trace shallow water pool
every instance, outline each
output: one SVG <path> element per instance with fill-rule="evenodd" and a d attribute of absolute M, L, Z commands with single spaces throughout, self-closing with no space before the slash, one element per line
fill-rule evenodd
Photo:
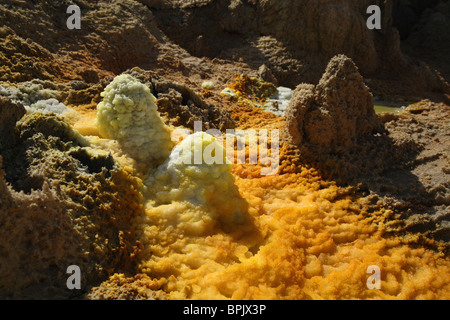
<path fill-rule="evenodd" d="M 387 112 L 396 113 L 402 112 L 405 109 L 402 107 L 398 107 L 386 105 L 378 104 L 374 104 L 374 108 L 376 113 L 378 114 Z"/>

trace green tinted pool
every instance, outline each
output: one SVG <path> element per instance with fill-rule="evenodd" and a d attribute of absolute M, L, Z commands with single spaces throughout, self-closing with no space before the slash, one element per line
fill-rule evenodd
<path fill-rule="evenodd" d="M 405 109 L 401 107 L 387 106 L 389 105 L 374 104 L 374 108 L 376 113 L 386 113 L 384 112 L 398 113 L 404 110 Z"/>

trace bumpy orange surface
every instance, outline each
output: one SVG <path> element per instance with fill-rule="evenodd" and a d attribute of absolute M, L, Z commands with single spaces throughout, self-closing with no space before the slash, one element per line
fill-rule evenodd
<path fill-rule="evenodd" d="M 355 197 L 349 189 L 336 186 L 333 182 L 325 181 L 315 169 L 302 166 L 300 157 L 283 144 L 280 150 L 281 167 L 277 175 L 261 176 L 259 165 L 234 164 L 232 171 L 240 196 L 249 204 L 244 217 L 235 223 L 223 222 L 214 218 L 212 212 L 216 212 L 220 203 L 197 205 L 176 199 L 159 202 L 155 200 L 155 194 L 145 193 L 145 210 L 137 225 L 142 251 L 139 270 L 155 280 L 156 286 L 172 299 L 450 299 L 450 260 L 439 253 L 426 248 L 412 248 L 403 238 L 384 235 L 384 218 L 392 213 L 380 206 L 377 211 L 366 207 L 366 201 Z M 369 288 L 367 282 L 371 274 L 369 266 L 379 267 L 381 281 L 379 290 Z M 261 113 L 259 128 L 279 126 L 284 120 L 265 116 Z M 152 190 L 167 189 L 166 182 L 155 179 Z M 110 146 L 112 142 L 103 141 L 99 146 Z M 239 123 L 239 128 L 247 128 L 244 120 Z M 228 208 L 231 203 L 222 203 Z M 194 172 L 191 179 L 197 179 Z M 219 179 L 216 186 L 222 183 Z M 244 109 L 243 114 L 250 110 Z M 130 162 L 126 165 L 136 165 Z"/>

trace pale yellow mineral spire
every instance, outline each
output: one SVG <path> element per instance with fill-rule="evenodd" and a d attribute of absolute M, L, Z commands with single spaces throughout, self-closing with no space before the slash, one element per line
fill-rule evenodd
<path fill-rule="evenodd" d="M 168 157 L 173 146 L 170 136 L 170 130 L 163 122 L 159 114 L 155 103 L 156 99 L 151 93 L 149 88 L 130 75 L 124 74 L 116 77 L 105 89 L 101 94 L 103 101 L 98 104 L 96 124 L 102 137 L 117 140 L 121 145 L 124 151 L 136 160 L 148 164 L 152 162 L 159 162 Z"/>

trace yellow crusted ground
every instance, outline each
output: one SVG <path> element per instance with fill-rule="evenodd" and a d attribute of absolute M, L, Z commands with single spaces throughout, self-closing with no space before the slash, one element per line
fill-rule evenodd
<path fill-rule="evenodd" d="M 201 221 L 202 213 L 181 204 L 168 205 L 156 207 L 148 206 L 142 226 L 144 232 L 143 243 L 147 258 L 142 263 L 143 270 L 158 279 L 163 289 L 176 299 L 369 299 L 448 299 L 450 295 L 450 262 L 425 249 L 413 249 L 401 243 L 400 239 L 383 239 L 382 226 L 377 223 L 376 219 L 365 214 L 364 207 L 356 200 L 345 196 L 340 189 L 332 185 L 323 188 L 323 184 L 311 181 L 310 172 L 248 180 L 240 179 L 236 181 L 242 196 L 248 201 L 250 218 L 246 224 L 234 226 L 233 230 L 222 231 L 220 225 L 211 226 L 207 221 Z M 377 265 L 381 272 L 381 289 L 368 290 L 366 282 L 370 275 L 366 269 L 372 265 Z M 194 232 L 189 228 L 191 224 L 197 227 Z"/>
<path fill-rule="evenodd" d="M 158 201 L 152 192 L 146 193 L 145 210 L 137 226 L 143 250 L 140 263 L 140 271 L 155 279 L 160 289 L 173 299 L 428 299 L 450 299 L 450 261 L 438 253 L 424 248 L 411 248 L 402 239 L 384 236 L 383 216 L 390 213 L 382 208 L 377 212 L 368 212 L 363 200 L 352 198 L 347 190 L 322 179 L 314 169 L 303 168 L 297 163 L 293 169 L 285 166 L 283 171 L 288 173 L 266 176 L 254 174 L 256 166 L 233 165 L 234 182 L 242 199 L 232 198 L 222 204 L 216 201 L 199 205 L 179 198 Z M 218 219 L 212 212 L 220 211 L 220 207 L 233 208 L 229 201 L 243 201 L 247 201 L 248 209 L 242 218 L 234 223 Z M 378 266 L 381 273 L 381 289 L 368 289 L 367 282 L 369 277 L 368 266 Z M 155 179 L 147 187 L 155 192 L 167 189 L 166 181 Z M 204 188 L 215 188 L 223 182 L 218 180 L 211 184 L 205 183 Z M 198 187 L 195 174 L 186 178 L 193 179 L 192 185 Z M 108 148 L 108 144 L 94 139 L 100 147 Z M 180 188 L 190 188 L 184 179 Z"/>

